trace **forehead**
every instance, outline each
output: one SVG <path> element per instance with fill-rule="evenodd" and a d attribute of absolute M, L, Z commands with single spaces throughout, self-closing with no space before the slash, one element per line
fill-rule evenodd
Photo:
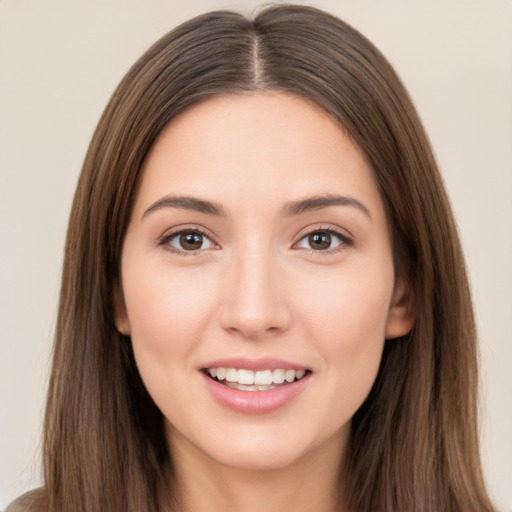
<path fill-rule="evenodd" d="M 380 203 L 380 197 L 370 169 L 362 153 L 333 118 L 311 102 L 289 94 L 274 92 L 216 97 L 196 105 L 172 120 L 156 140 L 144 164 L 142 182 L 136 207 L 142 207 L 166 194 L 185 194 L 214 199 L 233 206 L 241 202 L 261 208 L 275 202 L 291 201 L 306 195 L 337 193 L 364 196 L 367 201 Z"/>

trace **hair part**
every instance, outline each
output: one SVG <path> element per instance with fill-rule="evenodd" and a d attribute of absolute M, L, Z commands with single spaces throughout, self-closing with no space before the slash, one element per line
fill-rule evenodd
<path fill-rule="evenodd" d="M 278 91 L 297 95 L 319 106 L 335 118 L 364 154 L 373 171 L 385 205 L 392 233 L 396 272 L 406 280 L 413 297 L 417 321 L 413 331 L 403 338 L 387 341 L 378 377 L 368 398 L 353 418 L 347 461 L 345 494 L 353 511 L 477 512 L 493 510 L 484 486 L 478 450 L 476 338 L 468 282 L 453 215 L 424 130 L 407 93 L 391 66 L 375 47 L 356 30 L 335 17 L 314 8 L 282 5 L 263 9 L 252 21 L 229 11 L 211 12 L 184 23 L 159 40 L 136 62 L 119 85 L 104 112 L 90 144 L 74 198 L 67 237 L 58 316 L 44 431 L 44 471 L 48 512 L 120 510 L 156 512 L 165 499 L 178 509 L 172 482 L 172 461 L 164 436 L 162 415 L 148 394 L 138 374 L 129 337 L 120 334 L 114 324 L 114 289 L 119 283 L 119 269 L 122 246 L 145 158 L 160 132 L 173 118 L 193 105 L 217 95 Z"/>

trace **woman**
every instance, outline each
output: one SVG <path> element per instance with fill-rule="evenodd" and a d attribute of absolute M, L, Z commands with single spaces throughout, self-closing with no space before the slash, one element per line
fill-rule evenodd
<path fill-rule="evenodd" d="M 45 488 L 20 500 L 19 510 L 160 510 L 239 510 L 464 511 L 494 510 L 484 488 L 477 446 L 475 333 L 466 274 L 453 218 L 428 142 L 408 95 L 388 63 L 364 37 L 338 19 L 309 7 L 281 6 L 266 9 L 251 21 L 228 11 L 207 14 L 182 25 L 157 42 L 128 72 L 105 110 L 90 146 L 76 193 L 68 232 L 52 374 L 46 415 L 44 452 Z"/>

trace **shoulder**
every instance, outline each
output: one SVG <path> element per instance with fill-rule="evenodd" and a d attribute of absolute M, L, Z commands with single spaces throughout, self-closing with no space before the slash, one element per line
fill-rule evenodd
<path fill-rule="evenodd" d="M 5 511 L 6 512 L 47 512 L 48 508 L 47 505 L 46 494 L 43 488 L 39 488 L 28 492 L 22 495 L 9 505 Z"/>

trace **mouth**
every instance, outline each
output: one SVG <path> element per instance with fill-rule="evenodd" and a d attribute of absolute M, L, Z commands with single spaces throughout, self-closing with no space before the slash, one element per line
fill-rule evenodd
<path fill-rule="evenodd" d="M 233 357 L 229 359 L 213 361 L 206 364 L 200 371 L 206 384 L 206 388 L 220 405 L 228 408 L 238 413 L 249 414 L 262 414 L 271 413 L 284 407 L 289 403 L 297 401 L 299 396 L 306 392 L 311 386 L 313 370 L 296 363 L 270 357 L 264 357 L 253 359 Z"/>
<path fill-rule="evenodd" d="M 227 387 L 241 391 L 247 391 L 251 392 L 258 391 L 267 391 L 288 385 L 301 380 L 308 375 L 311 374 L 311 370 L 299 369 L 271 369 L 253 370 L 242 368 L 210 367 L 202 370 L 205 375 L 211 379 Z"/>

